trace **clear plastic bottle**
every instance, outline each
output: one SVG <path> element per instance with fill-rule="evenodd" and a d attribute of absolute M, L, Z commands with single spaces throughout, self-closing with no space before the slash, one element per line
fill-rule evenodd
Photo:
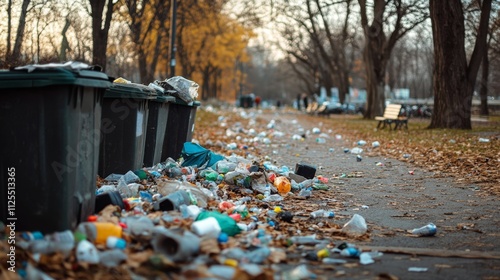
<path fill-rule="evenodd" d="M 359 257 L 361 253 L 360 250 L 354 247 L 348 247 L 344 249 L 343 249 L 340 254 L 343 256 L 348 257 L 355 257 L 353 258 Z"/>
<path fill-rule="evenodd" d="M 323 258 L 322 261 L 323 264 L 343 264 L 347 263 L 347 261 L 343 259 L 331 258 L 330 258 L 326 257 L 328 258 Z"/>
<path fill-rule="evenodd" d="M 416 228 L 412 230 L 412 234 L 415 234 L 419 236 L 433 236 L 435 235 L 437 231 L 437 227 L 432 223 L 430 223 L 420 228 Z"/>
<path fill-rule="evenodd" d="M 326 143 L 326 140 L 324 138 L 318 137 L 317 139 L 316 137 L 316 142 L 320 144 L 322 144 Z"/>
<path fill-rule="evenodd" d="M 283 197 L 278 194 L 274 194 L 264 198 L 263 201 L 270 202 L 275 202 L 282 201 L 283 199 Z"/>
<path fill-rule="evenodd" d="M 269 184 L 266 184 L 264 193 L 264 197 L 267 198 L 271 195 L 271 188 Z"/>
<path fill-rule="evenodd" d="M 107 267 L 115 267 L 119 265 L 119 264 L 127 259 L 127 254 L 125 254 L 122 250 L 118 249 L 111 249 L 113 250 L 109 250 L 103 251 L 99 253 L 100 261 L 101 264 Z"/>
<path fill-rule="evenodd" d="M 72 231 L 66 230 L 67 231 L 57 232 L 45 236 L 45 238 L 37 240 L 32 240 L 30 244 L 30 248 L 33 253 L 37 253 L 48 254 L 55 252 L 59 252 L 68 253 L 75 247 L 75 238 Z"/>
<path fill-rule="evenodd" d="M 118 190 L 120 194 L 123 198 L 127 198 L 132 196 L 132 192 L 128 186 L 126 182 L 123 178 L 120 178 L 118 182 L 117 190 Z"/>
<path fill-rule="evenodd" d="M 302 197 L 306 197 L 307 198 L 311 196 L 312 195 L 312 191 L 309 189 L 301 189 L 298 195 Z"/>
<path fill-rule="evenodd" d="M 360 146 L 362 146 L 366 145 L 367 142 L 364 140 L 360 140 L 356 143 Z"/>
<path fill-rule="evenodd" d="M 269 256 L 271 254 L 271 250 L 267 247 L 260 247 L 252 251 L 250 251 L 246 254 L 245 259 L 246 259 L 252 263 L 258 264 L 262 264 Z"/>
<path fill-rule="evenodd" d="M 290 237 L 290 241 L 294 244 L 301 245 L 314 245 L 324 243 L 325 241 L 317 239 L 315 234 L 311 235 L 303 236 L 294 236 Z"/>
<path fill-rule="evenodd" d="M 312 218 L 333 218 L 335 216 L 333 211 L 329 210 L 319 209 L 321 210 L 317 210 L 311 213 L 310 216 Z"/>
<path fill-rule="evenodd" d="M 126 248 L 126 242 L 124 239 L 113 236 L 111 236 L 107 238 L 106 243 L 106 247 L 112 249 L 120 249 L 122 250 Z"/>

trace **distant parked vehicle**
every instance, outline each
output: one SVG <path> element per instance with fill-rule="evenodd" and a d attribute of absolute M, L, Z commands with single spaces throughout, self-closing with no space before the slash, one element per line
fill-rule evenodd
<path fill-rule="evenodd" d="M 342 104 L 338 102 L 332 102 L 326 101 L 322 103 L 322 105 L 325 109 L 323 110 L 322 114 L 353 114 L 362 113 L 363 108 L 362 106 L 358 106 L 358 107 L 352 104 Z"/>
<path fill-rule="evenodd" d="M 401 112 L 401 116 L 405 116 L 409 118 L 417 117 L 422 118 L 430 118 L 432 115 L 432 110 L 429 106 L 425 105 L 403 105 L 402 108 Z"/>

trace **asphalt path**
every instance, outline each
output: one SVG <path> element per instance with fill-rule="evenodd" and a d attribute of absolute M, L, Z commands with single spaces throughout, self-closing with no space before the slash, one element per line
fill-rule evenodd
<path fill-rule="evenodd" d="M 343 150 L 359 147 L 367 151 L 372 148 L 372 142 L 360 147 L 357 143 L 360 139 L 351 139 L 347 136 L 337 134 L 334 127 L 329 127 L 321 117 L 310 119 L 302 117 L 304 113 L 286 111 L 264 112 L 255 113 L 257 117 L 267 122 L 274 122 L 274 130 L 279 137 L 272 137 L 271 144 L 259 146 L 263 155 L 267 155 L 278 166 L 285 165 L 293 169 L 298 162 L 317 166 L 316 175 L 321 175 L 329 179 L 329 190 L 313 191 L 313 195 L 304 202 L 286 197 L 281 203 L 283 207 L 297 214 L 296 221 L 300 221 L 300 214 L 306 204 L 306 211 L 329 208 L 335 212 L 335 218 L 328 221 L 314 221 L 310 231 L 301 233 L 315 233 L 322 237 L 331 239 L 334 246 L 346 242 L 353 244 L 365 251 L 383 252 L 382 256 L 374 259 L 375 263 L 362 266 L 357 258 L 350 259 L 344 264 L 326 264 L 319 261 L 304 261 L 304 255 L 319 248 L 298 247 L 296 256 L 289 252 L 288 264 L 275 266 L 276 278 L 292 279 L 292 270 L 302 264 L 319 279 L 500 279 L 500 199 L 482 192 L 477 186 L 461 184 L 454 178 L 437 178 L 430 172 L 395 159 L 367 156 L 362 152 L 360 162 L 356 155 Z M 354 214 L 360 214 L 366 221 L 369 232 L 360 238 L 340 236 L 333 225 L 341 226 L 348 222 Z M 433 222 L 437 228 L 436 236 L 420 237 L 410 233 L 412 229 L 424 226 Z M 294 140 L 293 135 L 307 135 L 301 140 Z M 323 144 L 318 138 L 325 139 Z"/>

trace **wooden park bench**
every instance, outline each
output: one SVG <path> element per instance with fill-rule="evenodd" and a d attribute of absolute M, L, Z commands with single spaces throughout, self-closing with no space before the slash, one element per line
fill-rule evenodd
<path fill-rule="evenodd" d="M 314 114 L 318 108 L 318 106 L 319 106 L 317 102 L 314 102 L 310 103 L 306 109 L 306 112 L 310 114 Z"/>
<path fill-rule="evenodd" d="M 388 124 L 390 128 L 392 131 L 392 125 L 394 122 L 395 126 L 394 129 L 402 128 L 403 124 L 407 130 L 408 128 L 407 124 L 408 120 L 407 117 L 400 116 L 400 113 L 402 106 L 401 104 L 388 104 L 385 109 L 383 116 L 376 116 L 375 119 L 379 121 L 377 128 L 381 128 L 379 127 L 385 128 Z"/>

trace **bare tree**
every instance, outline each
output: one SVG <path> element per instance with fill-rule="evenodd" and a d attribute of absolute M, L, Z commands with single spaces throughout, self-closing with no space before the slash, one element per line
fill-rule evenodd
<path fill-rule="evenodd" d="M 92 48 L 93 42 L 92 36 L 93 34 L 93 28 L 89 29 L 88 27 L 91 23 L 92 18 L 82 17 L 79 12 L 80 7 L 76 6 L 68 6 L 64 9 L 68 11 L 66 17 L 71 23 L 71 27 L 68 31 L 68 35 L 74 38 L 78 38 L 78 40 L 69 40 L 71 51 L 66 50 L 70 52 L 66 54 L 68 59 L 90 63 L 92 62 L 93 52 Z"/>
<path fill-rule="evenodd" d="M 493 48 L 495 35 L 500 29 L 500 16 L 497 14 L 500 10 L 500 4 L 492 6 L 492 10 L 491 16 L 492 18 L 489 30 L 488 35 L 485 53 L 483 59 L 481 66 L 481 75 L 479 92 L 480 94 L 480 115 L 487 116 L 489 115 L 488 102 L 488 93 L 490 70 L 490 60 L 494 59 L 494 52 Z"/>
<path fill-rule="evenodd" d="M 161 46 L 166 45 L 162 38 L 168 38 L 168 33 L 165 25 L 168 21 L 170 1 L 154 1 L 146 0 L 142 1 L 134 0 L 125 0 L 125 5 L 128 11 L 128 25 L 130 29 L 133 43 L 137 52 L 139 66 L 139 70 L 141 82 L 151 81 L 153 80 L 159 57 L 161 53 Z"/>
<path fill-rule="evenodd" d="M 117 3 L 112 0 L 88 0 L 90 5 L 90 15 L 92 19 L 92 29 L 93 47 L 93 51 L 92 64 L 101 66 L 105 71 L 106 65 L 106 54 L 109 30 L 115 5 Z"/>
<path fill-rule="evenodd" d="M 430 8 L 433 33 L 435 61 L 433 84 L 434 90 L 434 108 L 430 128 L 448 128 L 471 129 L 471 114 L 472 98 L 477 75 L 481 63 L 486 52 L 488 29 L 492 0 L 483 0 L 481 7 L 481 14 L 477 36 L 473 51 L 468 62 L 465 47 L 465 29 L 463 5 L 460 0 L 450 0 L 446 1 L 430 0 Z"/>
<path fill-rule="evenodd" d="M 365 44 L 363 57 L 366 71 L 367 101 L 364 117 L 371 119 L 378 115 L 382 115 L 385 104 L 385 98 L 384 91 L 385 83 L 386 67 L 396 42 L 414 28 L 427 19 L 426 8 L 427 1 L 421 0 L 404 1 L 400 0 L 389 1 L 385 0 L 374 0 L 371 13 L 368 13 L 369 6 L 366 0 L 357 0 L 360 6 L 361 18 L 361 24 L 364 32 L 365 40 Z M 369 14 L 374 16 L 369 21 Z"/>
<path fill-rule="evenodd" d="M 286 55 L 285 61 L 290 64 L 291 71 L 297 79 L 301 81 L 299 91 L 299 93 L 304 92 L 309 93 L 319 92 L 319 84 L 324 84 L 318 70 L 320 66 L 317 52 L 308 31 L 295 25 L 288 25 L 283 23 L 283 28 L 279 31 L 284 40 L 283 42 L 275 42 L 278 46 Z"/>
<path fill-rule="evenodd" d="M 18 22 L 14 45 L 12 49 L 11 48 L 12 20 L 12 0 L 8 0 L 8 5 L 7 9 L 8 17 L 7 43 L 6 58 L 5 58 L 7 66 L 11 66 L 15 64 L 20 62 L 21 54 L 21 50 L 23 43 L 26 24 L 26 19 L 29 7 L 31 0 L 23 0 L 21 7 L 21 11 L 19 17 L 19 22 Z"/>
<path fill-rule="evenodd" d="M 313 0 L 305 0 L 292 5 L 287 0 L 277 7 L 280 15 L 276 20 L 282 27 L 280 33 L 287 38 L 287 53 L 296 57 L 290 63 L 300 62 L 314 71 L 301 72 L 295 71 L 297 74 L 309 72 L 310 76 L 304 79 L 316 83 L 327 90 L 329 96 L 333 93 L 329 90 L 336 86 L 339 90 L 339 102 L 344 103 L 345 97 L 349 92 L 351 68 L 353 64 L 355 44 L 353 28 L 350 19 L 352 15 L 352 0 L 327 1 Z M 296 42 L 306 39 L 307 44 L 302 44 L 303 49 L 297 49 L 301 44 Z M 298 57 L 307 53 L 309 58 L 296 60 Z M 296 22 L 298 30 L 290 26 L 290 21 Z M 292 34 L 304 33 L 299 37 Z M 280 20 L 280 16 L 286 19 Z M 296 70 L 298 70 L 296 66 L 292 66 Z"/>
<path fill-rule="evenodd" d="M 31 45 L 32 49 L 31 60 L 35 63 L 47 62 L 57 60 L 59 55 L 57 53 L 57 47 L 54 45 L 54 51 L 51 51 L 48 47 L 47 41 L 53 40 L 53 34 L 45 31 L 57 21 L 60 16 L 58 8 L 55 1 L 45 0 L 40 1 L 33 1 L 30 13 L 28 28 L 31 28 Z"/>

